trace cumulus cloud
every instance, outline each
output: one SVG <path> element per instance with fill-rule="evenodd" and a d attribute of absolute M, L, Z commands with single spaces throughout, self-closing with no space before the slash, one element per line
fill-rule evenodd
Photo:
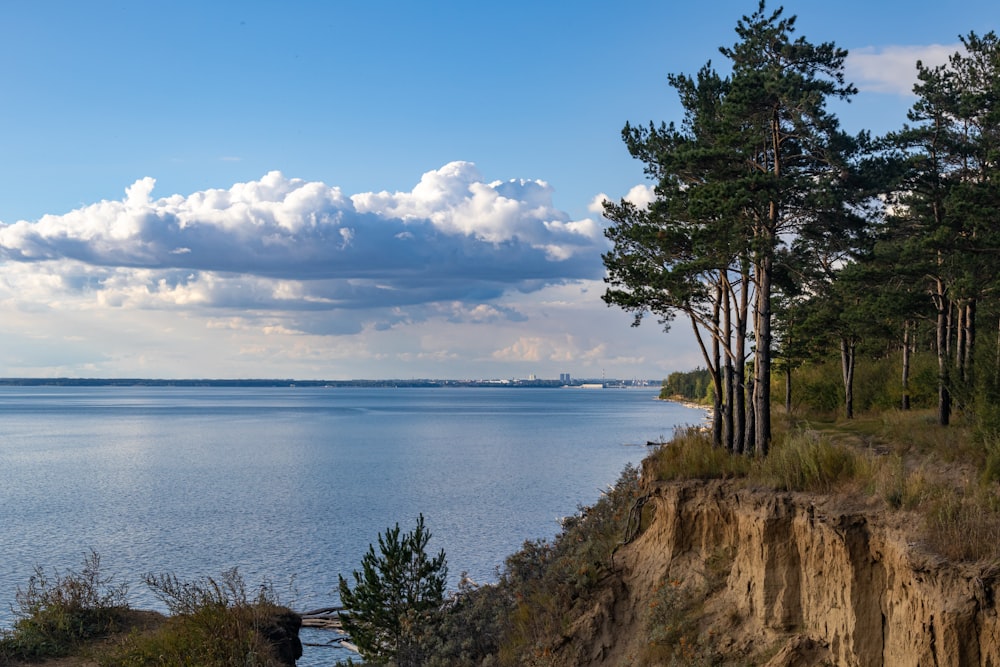
<path fill-rule="evenodd" d="M 656 199 L 655 189 L 653 185 L 643 184 L 639 184 L 631 188 L 622 198 L 640 208 L 645 208 Z M 603 215 L 605 201 L 614 201 L 608 195 L 601 193 L 594 197 L 588 206 L 588 210 L 596 215 Z"/>
<path fill-rule="evenodd" d="M 905 46 L 867 47 L 851 50 L 845 64 L 847 78 L 863 91 L 901 95 L 912 95 L 913 85 L 917 82 L 916 71 L 916 63 L 920 61 L 927 66 L 934 66 L 946 63 L 949 57 L 963 48 L 960 44 L 943 45 L 934 44 L 922 46 Z"/>
<path fill-rule="evenodd" d="M 128 187 L 121 201 L 101 201 L 66 213 L 0 226 L 0 254 L 6 261 L 10 295 L 22 288 L 50 303 L 61 295 L 90 295 L 94 301 L 113 307 L 224 306 L 244 309 L 308 311 L 395 308 L 437 303 L 462 303 L 466 319 L 485 321 L 510 314 L 481 308 L 507 290 L 532 291 L 545 285 L 600 276 L 601 230 L 592 220 L 574 220 L 552 206 L 552 188 L 542 180 L 485 181 L 471 162 L 454 162 L 425 174 L 411 191 L 367 193 L 345 196 L 339 188 L 271 172 L 256 181 L 182 195 L 154 198 L 155 179 L 146 177 Z M 387 316 L 388 326 L 402 316 Z M 351 327 L 363 326 L 359 317 Z"/>

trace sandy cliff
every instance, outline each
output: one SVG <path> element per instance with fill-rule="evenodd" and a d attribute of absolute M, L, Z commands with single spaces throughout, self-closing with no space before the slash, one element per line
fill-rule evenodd
<path fill-rule="evenodd" d="M 1000 665 L 1000 631 L 994 597 L 995 572 L 981 566 L 955 566 L 925 554 L 889 522 L 900 520 L 871 507 L 852 506 L 850 502 L 805 495 L 749 490 L 728 482 L 693 482 L 651 484 L 647 506 L 648 524 L 635 540 L 617 551 L 613 571 L 597 597 L 580 606 L 558 650 L 558 663 L 578 665 L 666 664 L 651 640 L 672 632 L 674 640 L 688 642 L 691 665 L 711 654 L 736 658 L 744 664 L 795 667 L 826 664 L 863 667 Z"/>

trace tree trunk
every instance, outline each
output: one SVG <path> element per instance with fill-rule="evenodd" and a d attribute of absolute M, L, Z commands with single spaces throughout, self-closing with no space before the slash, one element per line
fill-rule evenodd
<path fill-rule="evenodd" d="M 723 445 L 724 427 L 724 407 L 723 403 L 724 393 L 720 349 L 720 343 L 718 333 L 720 317 L 720 298 L 722 294 L 721 287 L 717 285 L 713 308 L 712 323 L 714 331 L 712 338 L 712 350 L 715 372 L 713 376 L 713 445 L 718 446 Z"/>
<path fill-rule="evenodd" d="M 735 411 L 734 420 L 734 451 L 741 454 L 746 454 L 749 450 L 747 444 L 747 420 L 746 361 L 747 328 L 749 312 L 750 287 L 751 283 L 748 264 L 744 263 L 741 269 L 741 288 L 739 298 L 739 306 L 736 329 L 734 372 L 735 392 L 733 406 Z"/>
<path fill-rule="evenodd" d="M 994 386 L 1000 385 L 1000 318 L 998 318 L 997 344 L 996 349 L 996 355 L 994 369 Z"/>
<path fill-rule="evenodd" d="M 698 345 L 710 374 L 713 384 L 713 418 L 712 422 L 713 442 L 721 432 L 721 388 L 720 371 L 717 348 L 712 348 L 716 351 L 710 353 L 700 331 L 697 318 L 689 313 L 689 319 Z"/>
<path fill-rule="evenodd" d="M 766 250 L 761 260 L 757 278 L 757 297 L 755 343 L 754 409 L 755 413 L 755 451 L 760 456 L 766 456 L 769 450 L 771 435 L 770 408 L 771 344 L 771 284 L 773 261 L 770 250 Z"/>
<path fill-rule="evenodd" d="M 910 361 L 911 347 L 910 332 L 911 322 L 908 320 L 904 322 L 903 341 L 902 376 L 902 392 L 901 409 L 907 412 L 910 408 L 909 377 L 910 373 Z"/>
<path fill-rule="evenodd" d="M 954 310 L 956 316 L 955 321 L 955 347 L 954 364 L 955 374 L 954 379 L 959 383 L 964 383 L 966 379 L 964 362 L 965 360 L 966 338 L 967 329 L 965 317 L 967 313 L 965 301 L 957 301 Z"/>
<path fill-rule="evenodd" d="M 731 284 L 723 277 L 723 288 L 722 301 L 723 315 L 722 319 L 723 323 L 722 335 L 728 352 L 725 361 L 725 413 L 723 426 L 724 430 L 724 444 L 728 451 L 733 452 L 735 447 L 734 416 L 734 399 L 732 345 L 732 321 L 731 298 Z"/>
<path fill-rule="evenodd" d="M 840 342 L 842 366 L 842 371 L 845 396 L 845 417 L 852 420 L 854 415 L 853 408 L 853 385 L 855 361 L 855 353 L 856 345 L 853 341 L 849 341 L 845 338 L 841 338 Z"/>
<path fill-rule="evenodd" d="M 791 415 L 792 411 L 792 372 L 791 365 L 787 364 L 785 367 L 785 409 L 786 415 Z"/>
<path fill-rule="evenodd" d="M 974 387 L 976 381 L 975 372 L 975 359 L 976 333 L 977 299 L 970 299 L 967 305 L 967 311 L 965 319 L 966 331 L 965 337 L 966 341 L 964 365 L 965 367 L 965 380 L 968 384 L 970 388 Z"/>
<path fill-rule="evenodd" d="M 937 309 L 936 332 L 936 348 L 938 363 L 938 423 L 942 426 L 946 426 L 950 423 L 951 399 L 949 387 L 950 381 L 950 361 L 948 357 L 949 323 L 950 305 L 946 298 L 944 285 L 942 279 L 937 279 L 936 284 L 937 290 L 935 296 L 935 302 Z"/>

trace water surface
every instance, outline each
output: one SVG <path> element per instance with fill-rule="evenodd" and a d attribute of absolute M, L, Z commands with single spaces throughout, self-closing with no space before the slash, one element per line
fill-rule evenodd
<path fill-rule="evenodd" d="M 560 518 L 597 499 L 627 463 L 638 463 L 646 453 L 645 442 L 671 436 L 675 426 L 700 422 L 701 411 L 655 400 L 656 390 L 513 389 L 509 388 L 420 388 L 0 387 L 0 626 L 10 625 L 9 604 L 36 564 L 52 569 L 78 568 L 87 552 L 97 550 L 106 568 L 132 583 L 133 605 L 162 608 L 139 581 L 144 572 L 172 572 L 184 579 L 216 574 L 236 565 L 250 583 L 271 580 L 286 602 L 299 610 L 336 604 L 337 574 L 349 575 L 377 534 L 397 522 L 407 531 L 421 512 L 433 536 L 431 548 L 446 550 L 453 586 L 463 570 L 479 581 L 492 581 L 502 560 L 526 539 L 553 537 Z M 299 664 L 329 664 L 327 653 Z"/>

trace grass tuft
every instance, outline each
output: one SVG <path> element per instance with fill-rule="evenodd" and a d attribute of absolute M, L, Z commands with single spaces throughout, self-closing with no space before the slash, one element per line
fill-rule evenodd
<path fill-rule="evenodd" d="M 712 445 L 709 434 L 698 428 L 689 428 L 677 432 L 672 440 L 661 447 L 644 462 L 643 477 L 658 480 L 700 479 L 721 479 L 745 476 L 750 469 L 750 461 L 745 457 L 732 455 L 726 450 Z"/>
<path fill-rule="evenodd" d="M 859 467 L 859 454 L 850 448 L 834 445 L 827 438 L 807 432 L 800 431 L 788 435 L 775 443 L 766 458 L 754 461 L 751 478 L 777 490 L 792 491 L 829 492 L 853 480 Z"/>

